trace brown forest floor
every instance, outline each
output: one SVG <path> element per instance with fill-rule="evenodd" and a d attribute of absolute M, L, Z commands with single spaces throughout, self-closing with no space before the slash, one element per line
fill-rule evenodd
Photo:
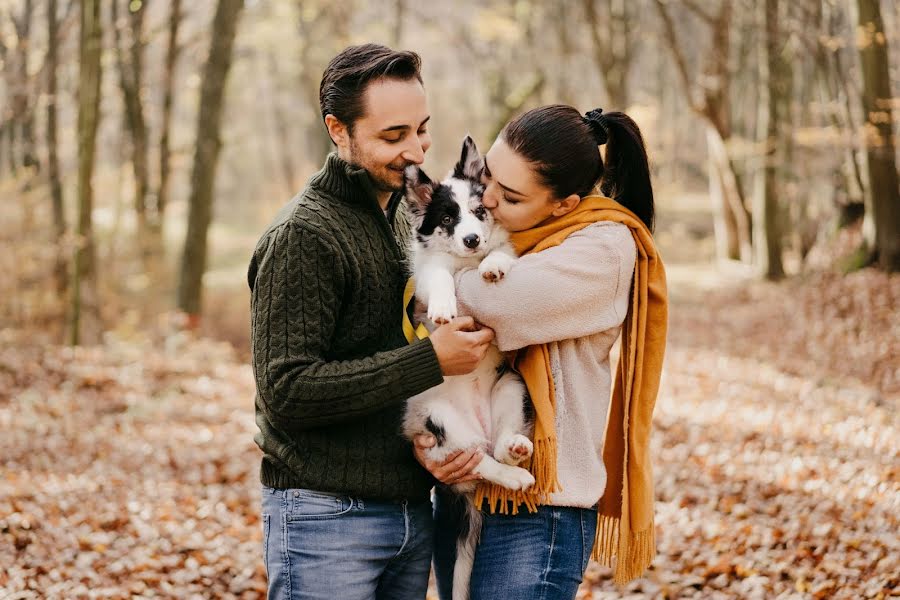
<path fill-rule="evenodd" d="M 867 270 L 844 276 L 818 272 L 775 284 L 702 276 L 673 262 L 671 322 L 663 385 L 655 416 L 654 448 L 659 556 L 646 577 L 617 592 L 604 568 L 591 564 L 579 598 L 881 598 L 900 595 L 900 425 L 896 416 L 900 397 L 899 317 L 900 278 Z M 37 344 L 28 332 L 4 330 L 0 340 L 0 598 L 176 597 L 183 598 L 256 598 L 264 596 L 257 472 L 259 453 L 253 442 L 253 383 L 249 368 L 227 344 L 172 333 L 143 341 L 110 339 L 102 347 L 75 349 Z"/>

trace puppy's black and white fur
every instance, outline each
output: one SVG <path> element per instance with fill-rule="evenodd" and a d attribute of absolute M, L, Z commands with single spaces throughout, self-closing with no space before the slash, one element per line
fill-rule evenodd
<path fill-rule="evenodd" d="M 466 137 L 460 159 L 451 174 L 439 183 L 433 182 L 416 165 L 406 169 L 406 196 L 412 213 L 415 236 L 411 250 L 416 300 L 427 306 L 427 326 L 448 321 L 457 315 L 454 275 L 461 269 L 477 267 L 484 278 L 493 281 L 501 280 L 517 259 L 507 233 L 482 205 L 484 187 L 480 182 L 482 159 L 472 139 Z M 493 344 L 475 370 L 467 375 L 446 377 L 442 384 L 408 400 L 403 427 L 404 435 L 411 439 L 420 434 L 431 434 L 437 443 L 428 450 L 428 459 L 441 462 L 458 450 L 479 447 L 485 451 L 484 457 L 474 470 L 486 480 L 514 490 L 528 489 L 534 482 L 533 475 L 518 465 L 530 457 L 534 448 L 530 439 L 532 424 L 526 416 L 527 392 L 521 377 L 506 367 L 505 358 Z M 466 496 L 464 525 L 457 543 L 457 557 L 454 569 L 453 600 L 466 600 L 477 542 L 481 529 L 481 514 L 471 501 L 475 482 L 451 485 L 453 492 Z"/>

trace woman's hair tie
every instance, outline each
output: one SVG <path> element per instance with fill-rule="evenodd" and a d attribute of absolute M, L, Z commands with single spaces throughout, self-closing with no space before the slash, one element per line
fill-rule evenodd
<path fill-rule="evenodd" d="M 607 120 L 601 108 L 597 108 L 590 111 L 584 115 L 583 120 L 590 128 L 598 145 L 606 144 L 609 138 L 609 133 Z"/>

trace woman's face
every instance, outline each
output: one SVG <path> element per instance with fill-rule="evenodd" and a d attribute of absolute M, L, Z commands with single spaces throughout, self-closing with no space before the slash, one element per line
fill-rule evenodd
<path fill-rule="evenodd" d="M 553 216 L 564 214 L 573 208 L 572 201 L 576 206 L 578 197 L 574 195 L 562 203 L 555 198 L 550 188 L 539 181 L 538 175 L 531 164 L 508 146 L 502 138 L 498 138 L 485 156 L 482 180 L 485 186 L 483 205 L 490 210 L 495 219 L 509 231 L 520 231 L 532 228 Z"/>

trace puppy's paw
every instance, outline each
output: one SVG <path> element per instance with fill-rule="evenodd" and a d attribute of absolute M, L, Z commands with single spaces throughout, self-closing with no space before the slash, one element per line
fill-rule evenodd
<path fill-rule="evenodd" d="M 515 466 L 530 458 L 533 452 L 533 443 L 526 437 L 520 434 L 515 434 L 499 440 L 494 455 L 496 460 L 505 464 Z"/>
<path fill-rule="evenodd" d="M 452 319 L 458 316 L 456 299 L 455 294 L 450 294 L 446 296 L 436 296 L 430 299 L 428 307 L 428 318 L 433 322 L 437 324 L 447 323 Z"/>
<path fill-rule="evenodd" d="M 500 281 L 515 263 L 515 258 L 503 252 L 493 252 L 483 259 L 479 265 L 479 272 L 486 281 Z"/>
<path fill-rule="evenodd" d="M 503 472 L 499 478 L 498 483 L 504 487 L 513 490 L 526 490 L 536 483 L 533 475 L 525 469 L 518 467 L 512 467 Z"/>

